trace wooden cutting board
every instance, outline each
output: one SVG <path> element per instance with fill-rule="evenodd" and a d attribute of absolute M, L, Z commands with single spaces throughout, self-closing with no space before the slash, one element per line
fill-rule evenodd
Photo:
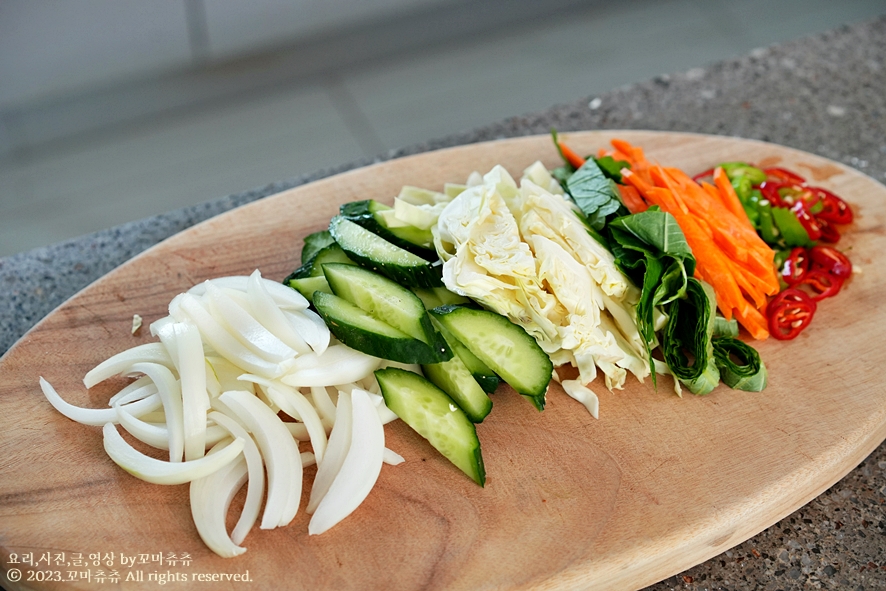
<path fill-rule="evenodd" d="M 62 581 L 23 580 L 18 587 L 43 589 L 156 588 L 160 580 L 215 574 L 216 582 L 169 585 L 234 588 L 233 575 L 246 576 L 256 588 L 301 589 L 637 589 L 681 571 L 742 542 L 813 499 L 863 460 L 886 436 L 886 397 L 879 373 L 886 364 L 886 317 L 878 306 L 886 289 L 886 274 L 880 266 L 886 248 L 886 189 L 866 176 L 820 157 L 765 143 L 730 138 L 671 133 L 606 131 L 567 134 L 564 139 L 581 153 L 590 153 L 619 136 L 645 148 L 651 158 L 695 173 L 722 161 L 741 160 L 788 167 L 853 202 L 858 220 L 839 245 L 862 270 L 835 299 L 822 302 L 812 326 L 793 342 L 763 341 L 758 348 L 769 369 L 770 385 L 763 393 L 736 392 L 722 386 L 706 397 L 675 397 L 669 379 L 660 379 L 658 390 L 629 378 L 624 391 L 608 392 L 599 382 L 600 418 L 596 420 L 554 384 L 543 413 L 505 387 L 494 394 L 494 411 L 478 428 L 488 475 L 486 488 L 477 487 L 399 422 L 387 426 L 387 446 L 405 456 L 405 464 L 384 467 L 377 485 L 360 509 L 325 535 L 309 537 L 303 509 L 290 526 L 272 531 L 253 530 L 245 541 L 246 555 L 222 560 L 203 546 L 191 521 L 187 486 L 162 487 L 141 482 L 123 472 L 103 454 L 100 429 L 76 424 L 55 412 L 39 392 L 38 376 L 45 376 L 71 403 L 103 407 L 116 382 L 86 391 L 81 380 L 87 370 L 117 351 L 152 340 L 146 328 L 134 337 L 130 332 L 133 313 L 143 316 L 147 324 L 166 314 L 166 304 L 176 294 L 205 278 L 262 270 L 263 276 L 280 280 L 297 266 L 304 235 L 323 228 L 342 202 L 371 198 L 390 203 L 404 183 L 435 189 L 501 163 L 516 177 L 536 159 L 555 167 L 559 162 L 549 137 L 527 137 L 459 147 L 370 166 L 287 191 L 204 222 L 152 248 L 80 292 L 36 326 L 0 360 L 0 561 L 8 568 Z M 54 561 L 34 568 L 20 561 L 29 552 L 37 559 L 49 551 Z M 107 561 L 100 566 L 77 563 L 97 552 Z M 119 580 L 98 580 L 98 572 L 117 573 Z"/>

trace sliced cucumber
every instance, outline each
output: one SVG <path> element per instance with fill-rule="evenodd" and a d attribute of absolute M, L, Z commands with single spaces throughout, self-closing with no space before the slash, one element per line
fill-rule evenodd
<path fill-rule="evenodd" d="M 448 304 L 452 305 L 467 304 L 472 301 L 451 291 L 444 287 L 435 287 L 433 288 L 413 288 L 412 290 L 421 300 L 428 310 L 437 307 Z"/>
<path fill-rule="evenodd" d="M 284 280 L 284 284 L 288 284 L 291 279 L 300 279 L 308 277 L 323 277 L 322 265 L 330 262 L 351 264 L 356 265 L 339 245 L 334 242 L 322 248 L 313 255 L 308 261 L 304 263 Z"/>
<path fill-rule="evenodd" d="M 422 371 L 429 380 L 449 395 L 465 413 L 472 422 L 479 423 L 488 415 L 492 407 L 492 400 L 476 381 L 461 359 L 456 355 L 451 359 L 443 363 L 421 365 Z"/>
<path fill-rule="evenodd" d="M 440 361 L 450 359 L 452 355 L 444 340 L 436 332 L 421 300 L 410 290 L 379 274 L 361 267 L 346 264 L 328 263 L 323 266 L 324 274 L 334 294 L 357 306 L 370 315 L 427 344 L 439 350 Z"/>
<path fill-rule="evenodd" d="M 305 264 L 324 247 L 334 244 L 334 240 L 331 236 L 327 229 L 310 234 L 304 239 L 304 245 L 301 254 L 301 263 Z"/>
<path fill-rule="evenodd" d="M 440 353 L 423 342 L 370 315 L 355 305 L 336 295 L 318 291 L 314 293 L 313 304 L 316 309 L 336 338 L 349 347 L 379 358 L 411 364 L 419 364 L 436 363 L 441 361 Z"/>
<path fill-rule="evenodd" d="M 546 391 L 552 376 L 553 366 L 550 359 L 526 331 L 503 316 L 490 311 L 459 306 L 442 306 L 429 312 L 457 339 L 515 390 L 528 398 L 540 410 L 544 409 Z"/>
<path fill-rule="evenodd" d="M 427 441 L 445 457 L 481 486 L 485 485 L 485 470 L 475 426 L 461 408 L 442 390 L 418 374 L 397 368 L 385 368 L 375 372 L 386 405 L 400 418 Z"/>
<path fill-rule="evenodd" d="M 432 323 L 444 338 L 447 343 L 454 354 L 460 358 L 475 380 L 486 393 L 494 393 L 498 387 L 499 383 L 499 378 L 488 366 L 475 355 L 449 331 L 432 315 Z"/>
<path fill-rule="evenodd" d="M 398 246 L 423 257 L 433 253 L 433 237 L 430 230 L 421 229 L 411 225 L 396 226 L 389 224 L 381 212 L 386 211 L 392 211 L 391 207 L 374 200 L 364 200 L 343 204 L 340 208 L 340 215 Z"/>
<path fill-rule="evenodd" d="M 410 287 L 437 287 L 442 285 L 440 266 L 434 266 L 428 261 L 391 243 L 357 224 L 341 216 L 336 216 L 330 223 L 329 229 L 332 236 L 352 260 L 367 268 L 379 272 L 397 282 Z"/>
<path fill-rule="evenodd" d="M 309 302 L 313 303 L 313 296 L 315 292 L 319 291 L 327 293 L 333 293 L 324 275 L 318 277 L 309 277 L 289 279 L 287 284 L 301 293 Z"/>

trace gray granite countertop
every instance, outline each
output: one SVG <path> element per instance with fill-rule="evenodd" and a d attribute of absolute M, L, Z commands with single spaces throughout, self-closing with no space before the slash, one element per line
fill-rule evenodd
<path fill-rule="evenodd" d="M 758 50 L 743 58 L 656 79 L 525 116 L 511 118 L 482 128 L 385 154 L 380 160 L 456 145 L 499 138 L 545 133 L 553 126 L 562 131 L 593 129 L 640 129 L 697 132 L 760 139 L 808 151 L 851 166 L 883 183 L 886 178 L 886 16 L 875 20 L 771 48 Z M 652 590 L 825 589 L 886 589 L 886 444 L 882 444 L 861 465 L 817 499 L 750 540 L 706 562 L 648 588 Z M 98 232 L 78 239 L 0 259 L 0 353 L 4 352 L 28 329 L 71 295 L 134 255 L 178 231 L 231 208 L 299 184 L 369 163 L 364 161 Z"/>

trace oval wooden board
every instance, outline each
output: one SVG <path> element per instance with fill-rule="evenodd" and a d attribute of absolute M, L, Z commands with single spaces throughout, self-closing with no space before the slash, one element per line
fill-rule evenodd
<path fill-rule="evenodd" d="M 600 420 L 596 420 L 554 385 L 543 414 L 506 388 L 494 394 L 494 413 L 478 427 L 489 477 L 484 490 L 472 483 L 399 422 L 386 427 L 388 446 L 405 456 L 406 464 L 385 467 L 375 488 L 358 511 L 325 535 L 309 537 L 303 510 L 290 526 L 272 531 L 255 530 L 246 538 L 247 553 L 235 559 L 220 559 L 205 548 L 192 525 L 186 486 L 164 487 L 139 482 L 115 466 L 103 453 L 100 430 L 72 423 L 54 411 L 40 393 L 37 376 L 45 376 L 71 403 L 104 407 L 112 385 L 85 390 L 80 380 L 87 370 L 116 351 L 151 340 L 147 330 L 130 335 L 133 313 L 149 323 L 163 315 L 171 297 L 205 278 L 262 270 L 264 276 L 282 280 L 296 265 L 304 235 L 323 228 L 342 202 L 372 197 L 389 203 L 404 183 L 437 189 L 501 162 L 516 176 L 537 158 L 552 167 L 559 163 L 549 137 L 527 137 L 459 147 L 379 164 L 299 187 L 219 216 L 163 242 L 83 290 L 35 327 L 0 360 L 0 557 L 8 568 L 10 553 L 93 553 L 191 555 L 189 566 L 152 563 L 118 568 L 123 589 L 147 587 L 150 572 L 246 574 L 262 588 L 299 589 L 636 589 L 675 574 L 749 538 L 814 498 L 853 468 L 886 437 L 886 404 L 880 371 L 886 364 L 886 318 L 877 307 L 886 289 L 886 275 L 878 264 L 885 250 L 886 189 L 866 176 L 814 155 L 755 141 L 685 134 L 605 131 L 567 134 L 565 139 L 581 153 L 591 153 L 619 136 L 644 147 L 651 158 L 695 173 L 718 162 L 741 159 L 792 168 L 854 202 L 858 221 L 841 243 L 862 270 L 836 299 L 823 302 L 813 325 L 793 342 L 766 341 L 758 346 L 771 374 L 765 393 L 734 392 L 722 386 L 706 397 L 676 397 L 667 378 L 657 389 L 631 381 L 623 391 L 609 392 L 599 384 Z M 94 580 L 88 583 L 27 583 L 34 588 L 101 588 Z M 127 575 L 141 569 L 146 582 L 125 582 Z"/>

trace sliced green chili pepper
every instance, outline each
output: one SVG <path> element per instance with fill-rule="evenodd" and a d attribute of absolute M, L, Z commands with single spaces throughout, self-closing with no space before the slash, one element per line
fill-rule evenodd
<path fill-rule="evenodd" d="M 733 181 L 737 178 L 742 177 L 747 178 L 752 184 L 756 185 L 764 182 L 767 178 L 766 173 L 761 169 L 744 162 L 731 162 L 720 164 L 729 178 Z"/>
<path fill-rule="evenodd" d="M 773 220 L 783 238 L 786 245 L 790 247 L 799 246 L 813 246 L 814 242 L 796 216 L 790 209 L 782 207 L 772 207 L 771 210 Z"/>

